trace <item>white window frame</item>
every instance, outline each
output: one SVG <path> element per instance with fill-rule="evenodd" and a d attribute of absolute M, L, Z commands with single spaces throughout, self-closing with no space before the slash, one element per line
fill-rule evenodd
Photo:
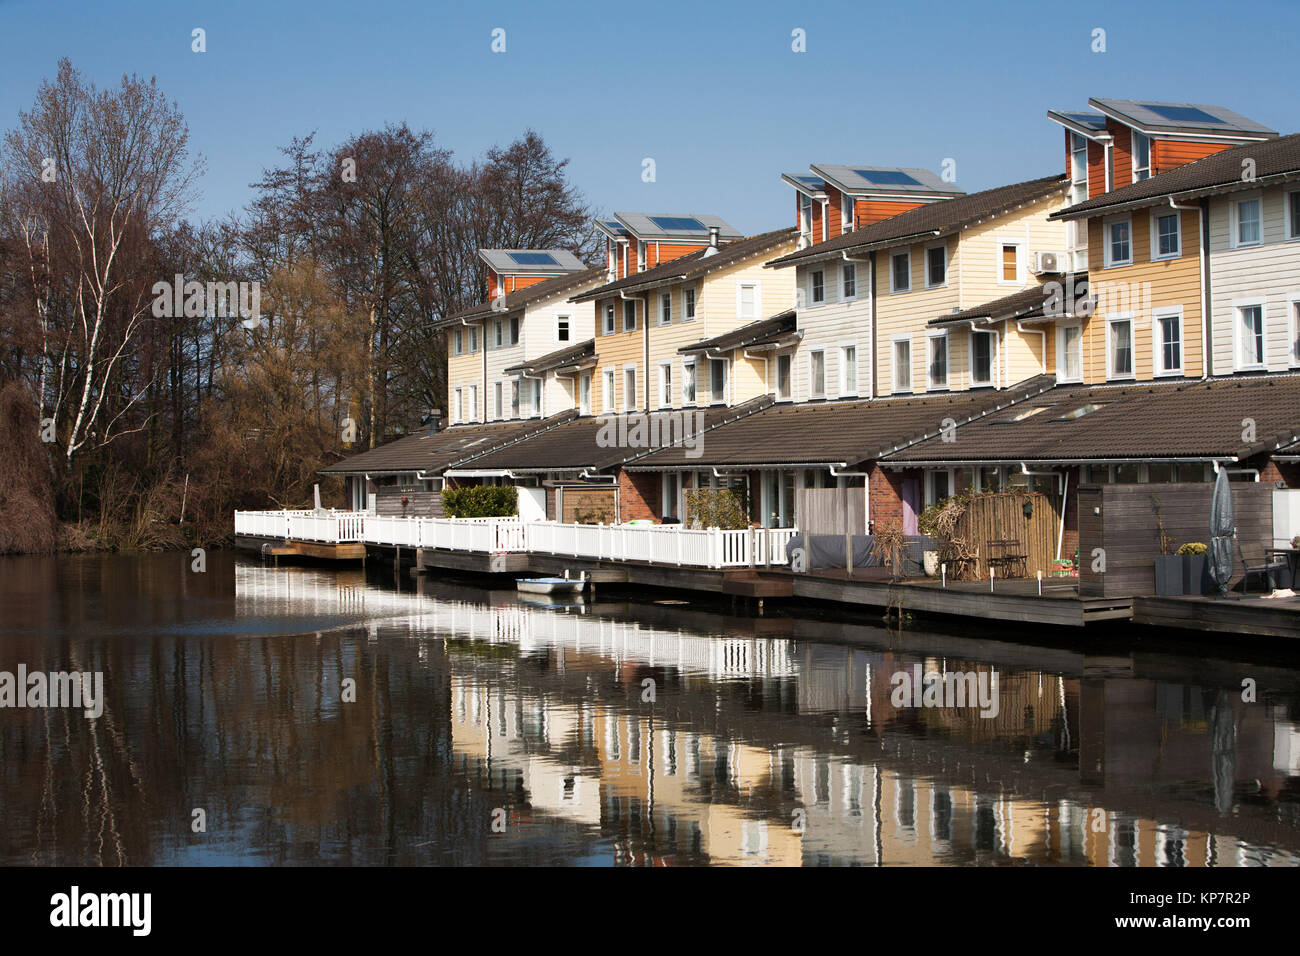
<path fill-rule="evenodd" d="M 1132 220 L 1131 216 L 1122 216 L 1103 220 L 1102 238 L 1103 242 L 1103 259 L 1105 268 L 1113 268 L 1129 266 L 1134 263 L 1134 236 Z M 1128 257 L 1125 261 L 1113 259 L 1112 252 L 1111 227 L 1120 224 L 1126 224 L 1128 229 Z"/>
<path fill-rule="evenodd" d="M 558 314 L 555 321 L 556 339 L 556 343 L 572 343 L 573 330 L 572 317 L 568 314 Z M 562 329 L 566 334 L 563 338 L 561 335 Z"/>
<path fill-rule="evenodd" d="M 1182 216 L 1180 210 L 1158 207 L 1150 212 L 1150 261 L 1172 260 L 1182 257 L 1183 251 L 1182 228 Z M 1177 224 L 1177 250 L 1173 253 L 1161 253 L 1159 247 L 1159 221 L 1170 216 L 1174 218 Z"/>
<path fill-rule="evenodd" d="M 463 329 L 458 328 L 454 330 L 453 343 L 454 355 L 459 356 L 464 354 L 464 340 Z"/>
<path fill-rule="evenodd" d="M 635 332 L 639 329 L 638 320 L 638 300 L 634 299 L 625 299 L 623 302 L 622 333 Z M 629 306 L 631 307 L 632 325 L 628 326 L 628 311 Z"/>
<path fill-rule="evenodd" d="M 840 301 L 847 302 L 855 301 L 858 296 L 858 280 L 856 268 L 857 263 L 846 262 L 841 264 L 840 272 L 839 293 Z M 846 284 L 849 270 L 852 270 L 853 280 L 853 293 L 846 292 Z"/>
<path fill-rule="evenodd" d="M 852 232 L 855 228 L 856 216 L 856 200 L 852 197 L 842 192 L 840 193 L 841 203 L 841 229 L 842 233 Z"/>
<path fill-rule="evenodd" d="M 470 384 L 469 391 L 470 421 L 479 421 L 478 391 L 478 386 L 475 384 Z"/>
<path fill-rule="evenodd" d="M 1152 166 L 1152 138 L 1137 131 L 1132 130 L 1130 140 L 1131 174 L 1131 182 L 1137 182 L 1149 178 L 1153 175 Z M 1139 137 L 1146 143 L 1146 167 L 1138 166 L 1138 156 L 1137 141 Z M 1141 172 L 1145 172 L 1145 176 L 1139 176 Z"/>
<path fill-rule="evenodd" d="M 693 288 L 682 288 L 682 297 L 681 322 L 687 322 L 694 321 L 696 316 L 697 300 L 696 290 Z"/>
<path fill-rule="evenodd" d="M 1233 316 L 1234 369 L 1238 371 L 1256 371 L 1266 369 L 1268 364 L 1268 335 L 1267 300 L 1263 298 L 1235 299 L 1232 304 Z M 1244 309 L 1258 307 L 1260 311 L 1262 345 L 1262 361 L 1258 363 L 1246 363 L 1242 361 L 1243 331 L 1242 322 Z"/>
<path fill-rule="evenodd" d="M 1287 302 L 1288 312 L 1288 326 L 1290 338 L 1288 352 L 1289 357 L 1288 368 L 1300 368 L 1300 292 L 1292 292 Z"/>
<path fill-rule="evenodd" d="M 799 212 L 800 218 L 800 233 L 811 242 L 812 238 L 812 198 L 805 193 L 800 192 Z"/>
<path fill-rule="evenodd" d="M 1057 323 L 1057 378 L 1059 383 L 1081 383 L 1083 379 L 1083 324 L 1078 321 Z M 1064 360 L 1067 350 L 1065 333 L 1067 329 L 1079 330 L 1078 344 L 1079 366 L 1079 373 L 1077 377 L 1072 377 L 1067 374 L 1066 365 Z"/>
<path fill-rule="evenodd" d="M 808 274 L 808 301 L 810 306 L 813 307 L 824 305 L 827 301 L 825 278 L 825 268 L 811 269 Z M 815 279 L 817 275 L 822 275 L 821 288 L 821 296 L 819 299 L 816 293 L 817 283 Z"/>
<path fill-rule="evenodd" d="M 658 386 L 657 391 L 659 408 L 673 408 L 673 388 L 672 373 L 673 363 L 669 361 L 661 361 L 658 366 Z M 665 399 L 665 389 L 667 394 Z"/>
<path fill-rule="evenodd" d="M 475 354 L 478 352 L 479 336 L 479 328 L 477 325 L 469 326 L 469 354 Z"/>
<path fill-rule="evenodd" d="M 729 405 L 730 390 L 732 385 L 731 376 L 731 360 L 727 358 L 719 359 L 709 358 L 709 364 L 710 380 L 709 405 Z M 720 400 L 715 400 L 715 384 L 714 371 L 715 363 L 721 363 L 724 368 L 724 397 Z"/>
<path fill-rule="evenodd" d="M 762 294 L 761 281 L 754 279 L 744 279 L 736 281 L 736 313 L 737 319 L 743 322 L 756 321 L 762 316 Z M 753 314 L 748 316 L 743 314 L 741 307 L 743 289 L 750 286 L 753 290 L 754 306 Z"/>
<path fill-rule="evenodd" d="M 949 257 L 947 240 L 926 245 L 924 252 L 925 289 L 935 289 L 947 287 Z M 931 267 L 930 256 L 933 249 L 943 249 L 943 281 L 937 283 L 931 282 Z"/>
<path fill-rule="evenodd" d="M 683 358 L 682 363 L 682 374 L 681 383 L 683 407 L 695 407 L 698 403 L 698 364 L 695 358 Z M 685 386 L 688 379 L 691 383 L 691 394 L 688 400 Z"/>
<path fill-rule="evenodd" d="M 606 307 L 602 323 L 602 335 L 612 335 L 616 333 L 617 329 L 617 318 L 616 309 L 614 303 L 609 303 Z"/>
<path fill-rule="evenodd" d="M 454 419 L 455 423 L 461 423 L 465 421 L 464 412 L 464 392 L 463 387 L 456 387 L 454 390 L 454 408 L 455 412 Z"/>
<path fill-rule="evenodd" d="M 827 398 L 826 384 L 827 372 L 825 349 L 814 349 L 809 351 L 808 380 L 809 400 L 816 400 Z M 821 361 L 821 375 L 822 381 L 820 391 L 816 386 L 815 366 L 818 356 Z"/>
<path fill-rule="evenodd" d="M 890 361 L 891 377 L 891 394 L 908 394 L 914 392 L 914 360 L 911 335 L 901 334 L 891 337 Z M 908 346 L 907 385 L 900 388 L 899 380 L 898 345 L 905 342 Z"/>
<path fill-rule="evenodd" d="M 839 395 L 847 397 L 856 397 L 859 393 L 858 380 L 860 376 L 860 370 L 858 360 L 858 347 L 856 342 L 849 342 L 840 344 L 839 351 Z M 853 349 L 854 353 L 853 366 L 853 380 L 849 382 L 848 377 L 849 368 L 847 354 L 848 349 Z"/>
<path fill-rule="evenodd" d="M 1019 287 L 1025 284 L 1026 264 L 1026 241 L 1021 237 L 1005 237 L 997 239 L 996 252 L 996 284 L 1005 287 Z M 1015 278 L 1009 280 L 1004 278 L 1004 264 L 1003 257 L 1004 247 L 1015 247 L 1016 253 L 1016 273 Z"/>
<path fill-rule="evenodd" d="M 671 292 L 665 292 L 660 294 L 659 299 L 659 312 L 658 325 L 663 326 L 671 324 L 672 318 L 672 296 Z"/>
<path fill-rule="evenodd" d="M 1134 313 L 1129 312 L 1111 314 L 1106 317 L 1105 329 L 1106 373 L 1108 381 L 1128 381 L 1136 378 L 1136 322 Z M 1129 326 L 1130 360 L 1130 371 L 1124 374 L 1116 374 L 1113 367 L 1114 354 L 1112 349 L 1113 327 L 1118 322 L 1127 322 Z"/>
<path fill-rule="evenodd" d="M 1185 374 L 1186 356 L 1186 344 L 1183 306 L 1179 305 L 1152 308 L 1152 317 L 1153 377 L 1180 377 Z M 1162 335 L 1162 320 L 1171 317 L 1177 318 L 1179 353 L 1180 362 L 1178 368 L 1166 368 L 1164 364 L 1164 353 Z"/>
<path fill-rule="evenodd" d="M 637 408 L 637 392 L 638 386 L 637 363 L 625 363 L 622 368 L 623 412 L 635 412 Z M 631 378 L 631 395 L 629 399 L 629 374 Z"/>
<path fill-rule="evenodd" d="M 1264 235 L 1264 206 L 1261 193 L 1255 192 L 1231 199 L 1229 204 L 1230 216 L 1230 229 L 1229 234 L 1230 248 L 1251 248 L 1262 244 Z M 1259 238 L 1251 241 L 1243 241 L 1239 240 L 1240 218 L 1240 208 L 1242 203 L 1254 202 L 1258 204 L 1259 214 Z"/>
<path fill-rule="evenodd" d="M 927 333 L 925 361 L 926 391 L 949 391 L 952 374 L 951 355 L 947 330 L 932 330 Z M 936 384 L 931 377 L 931 371 L 932 359 L 931 354 L 932 342 L 943 341 L 945 376 L 943 383 Z"/>
<path fill-rule="evenodd" d="M 1284 240 L 1290 242 L 1300 241 L 1300 217 L 1293 205 L 1293 201 L 1300 196 L 1300 189 L 1283 192 L 1285 232 Z"/>
<path fill-rule="evenodd" d="M 592 373 L 588 372 L 580 375 L 578 382 L 578 408 L 581 415 L 591 415 L 591 403 Z"/>
<path fill-rule="evenodd" d="M 1089 183 L 1088 154 L 1088 139 L 1079 133 L 1071 131 L 1070 155 L 1071 195 L 1071 205 L 1085 201 L 1088 197 Z M 1076 174 L 1082 171 L 1082 179 Z M 1078 187 L 1083 187 L 1081 192 Z"/>
<path fill-rule="evenodd" d="M 646 241 L 642 240 L 638 240 L 637 248 L 638 258 L 638 272 L 643 272 L 647 270 L 648 246 Z"/>
<path fill-rule="evenodd" d="M 602 380 L 602 413 L 611 414 L 617 412 L 616 395 L 616 369 L 606 367 L 603 371 Z"/>
<path fill-rule="evenodd" d="M 504 403 L 503 392 L 504 386 L 502 381 L 496 381 L 493 386 L 493 406 L 492 419 L 499 420 L 504 418 Z"/>
<path fill-rule="evenodd" d="M 911 259 L 911 250 L 908 248 L 900 252 L 896 251 L 890 251 L 888 263 L 890 287 L 890 294 L 903 294 L 911 291 L 912 274 Z M 894 265 L 895 259 L 900 256 L 906 257 L 907 263 L 908 284 L 906 288 L 898 288 L 895 284 L 895 270 Z"/>
<path fill-rule="evenodd" d="M 968 375 L 971 388 L 994 387 L 997 380 L 997 365 L 998 335 L 993 331 L 989 330 L 971 329 L 968 336 Z M 977 381 L 974 377 L 974 349 L 976 336 L 982 336 L 990 342 L 989 361 L 989 379 L 982 381 Z M 949 374 L 951 379 L 951 368 Z"/>
<path fill-rule="evenodd" d="M 792 401 L 794 389 L 794 366 L 793 362 L 794 356 L 792 352 L 785 352 L 774 357 L 773 366 L 774 373 L 773 390 L 777 401 Z M 786 393 L 782 394 L 780 386 L 780 364 L 783 359 L 788 364 L 787 385 Z"/>

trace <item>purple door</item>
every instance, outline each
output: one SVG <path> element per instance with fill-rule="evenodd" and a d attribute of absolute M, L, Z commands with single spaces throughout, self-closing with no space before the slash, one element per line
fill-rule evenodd
<path fill-rule="evenodd" d="M 905 535 L 916 535 L 918 531 L 918 516 L 920 509 L 920 481 L 916 479 L 905 479 L 902 483 L 903 527 Z"/>

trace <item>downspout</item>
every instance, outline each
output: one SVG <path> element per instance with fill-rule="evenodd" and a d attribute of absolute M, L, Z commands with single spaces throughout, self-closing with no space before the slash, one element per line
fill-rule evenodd
<path fill-rule="evenodd" d="M 620 300 L 634 302 L 643 301 L 644 309 L 642 317 L 643 331 L 643 360 L 642 367 L 644 372 L 645 384 L 643 390 L 645 398 L 645 409 L 649 411 L 649 393 L 648 389 L 649 371 L 648 367 L 649 347 L 649 292 L 646 292 L 643 300 L 634 295 L 629 295 L 623 290 L 619 290 Z M 629 407 L 628 412 L 635 411 L 634 408 Z"/>
<path fill-rule="evenodd" d="M 870 324 L 871 328 L 870 341 L 870 369 L 869 398 L 876 398 L 877 328 L 877 300 L 876 251 L 869 252 L 869 264 Z"/>
<path fill-rule="evenodd" d="M 1195 206 L 1177 205 L 1172 195 L 1168 199 L 1170 208 L 1181 211 L 1196 211 L 1198 215 L 1199 262 L 1201 275 L 1200 289 L 1201 297 L 1201 321 L 1202 381 L 1211 375 L 1212 357 L 1212 344 L 1209 340 L 1209 287 L 1210 277 L 1208 267 L 1209 233 L 1207 212 L 1208 208 L 1208 196 Z"/>

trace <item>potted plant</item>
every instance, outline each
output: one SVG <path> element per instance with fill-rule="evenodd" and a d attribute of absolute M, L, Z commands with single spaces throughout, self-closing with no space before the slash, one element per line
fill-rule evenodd
<path fill-rule="evenodd" d="M 1155 593 L 1160 596 L 1177 596 L 1184 594 L 1183 575 L 1183 560 L 1181 556 L 1172 553 L 1172 539 L 1164 525 L 1159 496 L 1152 495 L 1152 500 L 1155 517 L 1155 524 L 1160 553 L 1154 560 L 1154 575 Z"/>
<path fill-rule="evenodd" d="M 1209 593 L 1211 584 L 1208 565 L 1208 546 L 1200 542 L 1188 542 L 1179 547 L 1177 554 L 1182 561 L 1182 593 L 1196 595 Z"/>

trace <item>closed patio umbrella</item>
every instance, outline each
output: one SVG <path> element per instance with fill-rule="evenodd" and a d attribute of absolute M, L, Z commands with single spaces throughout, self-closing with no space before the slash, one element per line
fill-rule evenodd
<path fill-rule="evenodd" d="M 1233 573 L 1233 562 L 1232 546 L 1235 535 L 1234 513 L 1231 490 L 1226 469 L 1220 466 L 1217 473 L 1212 495 L 1210 522 L 1209 561 L 1209 573 L 1219 588 L 1222 598 L 1228 595 L 1228 583 Z"/>

